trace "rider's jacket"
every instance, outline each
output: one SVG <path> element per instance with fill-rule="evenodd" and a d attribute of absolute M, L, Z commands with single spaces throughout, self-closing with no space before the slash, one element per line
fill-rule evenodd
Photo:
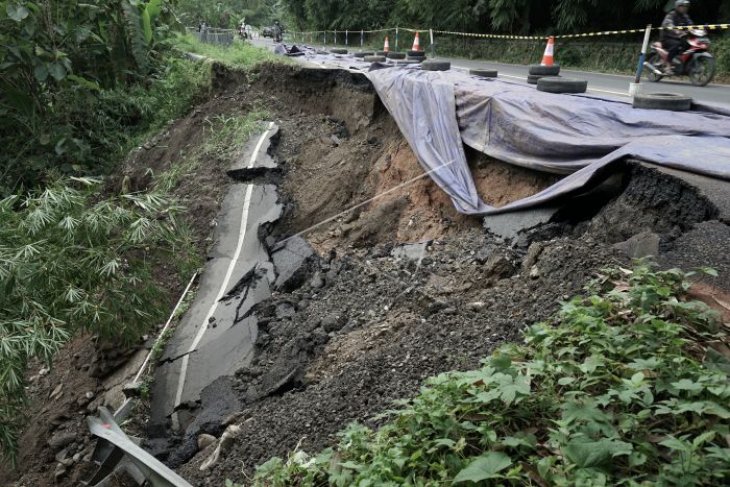
<path fill-rule="evenodd" d="M 683 32 L 672 28 L 676 27 L 694 25 L 688 15 L 679 13 L 674 9 L 667 14 L 662 23 L 662 28 L 669 28 L 669 30 L 662 30 L 662 40 L 671 39 L 678 39 L 682 36 Z"/>

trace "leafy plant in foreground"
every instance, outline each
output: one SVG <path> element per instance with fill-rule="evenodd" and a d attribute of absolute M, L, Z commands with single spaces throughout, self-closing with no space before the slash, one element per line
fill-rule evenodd
<path fill-rule="evenodd" d="M 0 447 L 12 455 L 21 423 L 25 396 L 24 374 L 29 360 L 35 358 L 49 362 L 62 344 L 76 332 L 84 330 L 109 338 L 135 339 L 158 318 L 160 308 L 157 303 L 161 295 L 150 278 L 151 257 L 161 252 L 170 252 L 176 260 L 185 256 L 185 242 L 176 222 L 177 204 L 160 193 L 131 194 L 109 197 L 100 194 L 100 182 L 90 179 L 73 179 L 67 185 L 60 182 L 27 196 L 15 195 L 0 200 L 0 346 Z"/>
<path fill-rule="evenodd" d="M 275 458 L 258 468 L 254 481 L 255 486 L 318 485 L 351 486 L 438 486 L 454 484 L 564 486 L 665 486 L 722 485 L 730 476 L 730 381 L 730 352 L 727 329 L 705 304 L 685 300 L 688 275 L 676 270 L 658 272 L 643 264 L 632 270 L 611 270 L 589 287 L 589 295 L 566 302 L 552 322 L 536 324 L 524 333 L 524 345 L 506 345 L 489 357 L 480 370 L 449 373 L 432 378 L 415 398 L 400 402 L 400 408 L 383 416 L 390 420 L 377 431 L 353 424 L 342 433 L 339 445 L 312 457 L 298 450 L 286 460 Z"/>

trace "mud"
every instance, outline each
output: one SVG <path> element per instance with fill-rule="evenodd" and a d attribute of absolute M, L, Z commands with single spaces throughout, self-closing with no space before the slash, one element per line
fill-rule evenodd
<path fill-rule="evenodd" d="M 282 170 L 237 174 L 240 179 L 277 183 L 285 209 L 284 218 L 260 236 L 276 258 L 288 259 L 310 245 L 316 251 L 300 269 L 285 278 L 271 298 L 253 309 L 260 324 L 253 363 L 232 377 L 236 397 L 227 398 L 227 403 L 238 403 L 240 412 L 231 417 L 206 419 L 199 431 L 219 436 L 229 423 L 239 424 L 241 433 L 216 466 L 202 473 L 199 468 L 215 446 L 199 451 L 195 442 L 184 442 L 167 460 L 184 463 L 177 470 L 194 485 L 223 485 L 226 479 L 242 482 L 270 456 L 290 454 L 297 445 L 309 451 L 332 445 L 337 432 L 353 420 L 377 426 L 374 416 L 389 408 L 393 400 L 414 395 L 424 378 L 447 370 L 472 368 L 499 344 L 516 339 L 523 328 L 552 314 L 561 300 L 580 292 L 590 277 L 612 263 L 629 264 L 630 258 L 619 244 L 644 233 L 657 236 L 657 260 L 666 267 L 713 266 L 722 272 L 720 278 L 702 281 L 704 297 L 722 301 L 730 287 L 729 228 L 717 220 L 717 209 L 688 183 L 633 164 L 604 191 L 584 198 L 558 213 L 550 221 L 506 239 L 485 232 L 480 219 L 457 214 L 446 195 L 427 178 L 417 179 L 422 169 L 370 87 L 361 77 L 337 71 L 266 66 L 248 76 L 216 68 L 215 97 L 169 127 L 150 147 L 134 154 L 124 172 L 135 187 L 145 187 L 145 169 L 162 170 L 206 139 L 204 119 L 219 114 L 237 114 L 265 106 L 282 129 L 273 154 Z M 56 434 L 74 432 L 73 448 L 85 452 L 89 445 L 82 419 L 89 412 L 68 396 L 68 406 L 50 406 L 47 398 L 76 350 L 94 348 L 85 337 L 62 354 L 58 367 L 34 388 L 31 422 L 48 427 L 31 426 L 22 441 L 31 453 L 21 462 L 25 477 L 15 485 L 52 485 L 56 462 L 46 440 Z M 467 154 L 480 195 L 490 204 L 499 206 L 537 192 L 554 182 L 556 177 L 514 168 L 468 150 Z M 229 160 L 204 165 L 181 184 L 180 192 L 190 194 L 190 218 L 198 243 L 205 247 L 226 183 Z M 80 369 L 73 389 L 103 386 L 85 370 Z M 56 485 L 76 485 L 83 468 L 71 467 Z M 67 416 L 51 423 L 50 410 Z M 403 243 L 423 242 L 402 252 Z M 92 356 L 81 352 L 81 363 Z"/>

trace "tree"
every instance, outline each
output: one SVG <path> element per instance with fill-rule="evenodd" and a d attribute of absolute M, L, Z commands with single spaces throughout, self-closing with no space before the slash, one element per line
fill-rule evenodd
<path fill-rule="evenodd" d="M 94 130 L 81 122 L 79 127 L 62 117 L 75 111 L 74 107 L 88 105 L 89 99 L 98 99 L 100 90 L 143 80 L 153 70 L 160 43 L 171 29 L 178 26 L 168 0 L 89 0 L 82 3 L 69 0 L 0 0 L 0 140 L 6 152 L 0 166 L 0 195 L 12 191 L 20 184 L 36 184 L 50 168 L 71 173 L 77 170 L 91 151 L 86 130 Z"/>

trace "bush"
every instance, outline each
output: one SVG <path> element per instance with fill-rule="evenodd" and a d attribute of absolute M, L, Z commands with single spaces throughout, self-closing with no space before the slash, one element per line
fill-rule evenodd
<path fill-rule="evenodd" d="M 210 84 L 210 67 L 170 56 L 162 66 L 145 80 L 116 88 L 104 89 L 70 82 L 53 94 L 51 104 L 53 108 L 40 118 L 29 119 L 26 125 L 18 125 L 15 131 L 0 131 L 0 142 L 6 149 L 6 159 L 0 169 L 0 196 L 12 193 L 21 185 L 32 187 L 42 183 L 50 171 L 66 175 L 94 175 L 107 172 L 123 158 L 131 146 L 172 119 L 182 116 Z"/>
<path fill-rule="evenodd" d="M 162 309 L 158 304 L 161 294 L 151 276 L 152 257 L 164 252 L 169 253 L 171 262 L 184 261 L 188 247 L 185 231 L 175 221 L 179 206 L 160 192 L 106 197 L 100 193 L 101 183 L 88 178 L 50 184 L 45 190 L 26 195 L 13 195 L 0 201 L 0 349 L 0 446 L 12 456 L 22 424 L 25 395 L 25 374 L 28 361 L 34 358 L 49 362 L 62 344 L 80 330 L 119 340 L 136 339 L 161 316 Z"/>
<path fill-rule="evenodd" d="M 254 486 L 314 485 L 369 486 L 478 484 L 482 485 L 599 486 L 664 486 L 721 485 L 730 477 L 730 451 L 727 440 L 730 429 L 730 381 L 730 353 L 727 330 L 722 327 L 715 312 L 702 303 L 685 300 L 688 276 L 676 270 L 656 272 L 644 264 L 632 270 L 611 270 L 589 287 L 589 295 L 566 302 L 553 321 L 534 325 L 524 333 L 524 345 L 507 345 L 485 360 L 483 369 L 445 374 L 430 379 L 417 397 L 400 403 L 400 408 L 383 416 L 390 420 L 377 431 L 355 424 L 343 432 L 338 446 L 313 458 L 298 450 L 287 460 L 275 458 L 258 468 Z"/>

